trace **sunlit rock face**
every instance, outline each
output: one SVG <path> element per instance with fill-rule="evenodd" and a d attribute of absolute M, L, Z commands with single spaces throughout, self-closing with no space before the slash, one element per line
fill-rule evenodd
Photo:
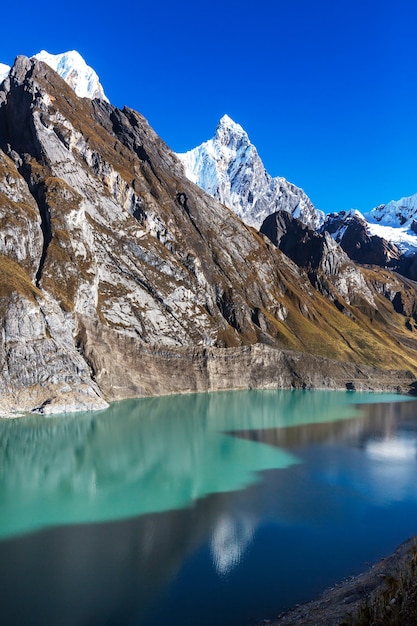
<path fill-rule="evenodd" d="M 178 156 L 184 165 L 186 175 L 208 193 L 231 209 L 246 223 L 259 229 L 265 218 L 276 211 L 285 210 L 313 228 L 318 228 L 324 220 L 324 214 L 315 208 L 305 192 L 282 177 L 272 178 L 266 170 L 255 147 L 250 141 L 246 131 L 225 114 L 218 124 L 215 135 L 212 139 L 189 151 Z"/>
<path fill-rule="evenodd" d="M 343 387 L 356 371 L 352 362 L 401 368 L 414 366 L 412 329 L 402 345 L 393 303 L 367 282 L 356 283 L 372 314 L 381 305 L 371 298 L 384 298 L 383 322 L 376 321 L 371 330 L 355 312 L 356 300 L 338 287 L 338 301 L 312 282 L 304 269 L 185 177 L 182 165 L 139 113 L 127 108 L 119 110 L 102 98 L 81 98 L 51 67 L 37 59 L 18 58 L 0 87 L 0 308 L 1 334 L 0 409 L 4 414 L 16 409 L 46 412 L 104 407 L 112 399 L 177 392 L 272 386 Z M 382 385 L 382 378 L 369 371 L 362 378 L 365 388 Z M 333 284 L 347 280 L 341 263 L 333 267 Z M 383 374 L 384 386 L 397 387 L 398 373 Z M 338 368 L 327 358 L 349 361 Z M 245 138 L 228 138 L 236 148 Z"/>

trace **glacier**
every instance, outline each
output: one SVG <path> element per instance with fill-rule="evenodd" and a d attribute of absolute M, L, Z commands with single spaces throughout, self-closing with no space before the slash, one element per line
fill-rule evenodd
<path fill-rule="evenodd" d="M 386 204 L 382 204 L 376 207 L 364 216 L 367 221 L 369 232 L 373 235 L 379 236 L 396 245 L 405 256 L 409 256 L 417 252 L 417 193 L 410 196 L 400 198 L 399 200 L 392 200 Z"/>

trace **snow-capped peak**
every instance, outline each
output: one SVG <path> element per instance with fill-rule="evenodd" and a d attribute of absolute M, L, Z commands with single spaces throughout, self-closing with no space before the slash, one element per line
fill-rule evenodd
<path fill-rule="evenodd" d="M 369 222 L 373 223 L 377 223 L 392 227 L 403 226 L 410 223 L 414 220 L 417 220 L 417 193 L 410 196 L 402 198 L 396 201 L 393 200 L 385 205 L 383 204 L 375 208 L 366 216 Z"/>
<path fill-rule="evenodd" d="M 332 236 L 354 260 L 362 262 L 376 262 L 358 258 L 359 252 L 365 250 L 364 245 L 366 238 L 375 238 L 389 243 L 397 248 L 397 252 L 405 256 L 410 256 L 417 252 L 417 239 L 416 235 L 417 223 L 417 195 L 396 201 L 392 201 L 386 205 L 381 205 L 364 215 L 354 209 L 332 213 L 326 216 L 322 229 L 329 232 Z M 347 244 L 344 245 L 344 238 L 346 233 L 350 233 L 349 244 L 352 240 L 352 236 L 357 237 L 353 254 L 345 248 Z M 387 249 L 389 253 L 392 258 L 392 251 Z"/>
<path fill-rule="evenodd" d="M 245 140 L 248 144 L 250 143 L 249 138 L 246 132 L 242 127 L 242 126 L 235 122 L 226 114 L 220 119 L 220 120 L 217 126 L 215 138 L 225 145 L 229 145 L 232 140 L 238 138 L 241 140 Z"/>
<path fill-rule="evenodd" d="M 368 229 L 372 235 L 376 235 L 382 237 L 395 244 L 405 256 L 413 254 L 417 251 L 417 239 L 416 235 L 417 227 L 417 193 L 395 201 L 393 200 L 386 204 L 380 205 L 365 215 L 368 222 Z"/>
<path fill-rule="evenodd" d="M 90 67 L 86 63 L 82 56 L 76 50 L 54 55 L 43 50 L 33 57 L 47 64 L 62 77 L 78 96 L 92 99 L 96 98 L 108 101 L 107 97 L 105 96 L 103 88 L 95 71 Z"/>
<path fill-rule="evenodd" d="M 324 220 L 324 214 L 320 211 L 316 210 L 303 190 L 290 183 L 283 177 L 272 178 L 266 170 L 255 148 L 244 129 L 225 114 L 218 123 L 214 137 L 188 152 L 177 155 L 183 163 L 186 176 L 211 195 L 234 211 L 243 221 L 259 229 L 266 217 L 278 210 L 285 210 L 290 212 L 312 228 L 318 228 Z"/>
<path fill-rule="evenodd" d="M 7 77 L 9 73 L 11 68 L 7 65 L 2 63 L 0 63 L 0 83 Z"/>

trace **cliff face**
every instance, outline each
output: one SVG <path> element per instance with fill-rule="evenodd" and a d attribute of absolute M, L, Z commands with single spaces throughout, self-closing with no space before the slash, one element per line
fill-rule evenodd
<path fill-rule="evenodd" d="M 39 60 L 19 57 L 0 89 L 0 311 L 1 329 L 0 411 L 37 410 L 42 412 L 104 407 L 109 399 L 161 393 L 267 385 L 320 386 L 319 378 L 297 373 L 294 359 L 283 359 L 282 349 L 376 366 L 415 368 L 413 322 L 407 328 L 403 314 L 361 273 L 364 296 L 359 298 L 362 309 L 352 309 L 355 303 L 347 298 L 342 307 L 310 281 L 306 270 L 184 177 L 181 164 L 138 113 L 127 108 L 119 110 L 103 100 L 80 99 L 54 71 Z M 330 375 L 325 386 L 332 386 Z"/>

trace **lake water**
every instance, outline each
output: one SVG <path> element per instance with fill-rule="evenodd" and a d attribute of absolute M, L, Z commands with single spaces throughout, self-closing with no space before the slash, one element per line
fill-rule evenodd
<path fill-rule="evenodd" d="M 417 404 L 414 400 L 383 394 L 340 392 L 270 390 L 191 395 L 120 402 L 103 412 L 54 417 L 32 417 L 0 421 L 0 625 L 5 626 L 247 626 L 277 615 L 281 611 L 313 597 L 330 585 L 360 571 L 392 551 L 401 542 L 417 532 Z"/>

